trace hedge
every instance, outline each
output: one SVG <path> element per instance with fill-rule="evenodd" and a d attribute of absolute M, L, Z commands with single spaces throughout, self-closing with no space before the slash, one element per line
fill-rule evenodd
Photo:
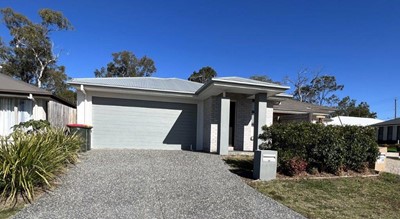
<path fill-rule="evenodd" d="M 262 149 L 270 149 L 278 151 L 278 163 L 280 172 L 290 175 L 298 174 L 302 169 L 306 169 L 310 172 L 318 171 L 339 174 L 341 171 L 352 170 L 360 172 L 373 165 L 378 157 L 379 150 L 376 141 L 374 128 L 353 126 L 326 126 L 321 124 L 303 123 L 289 123 L 287 124 L 275 124 L 269 127 L 263 127 L 263 132 L 259 137 L 265 142 L 259 147 Z"/>

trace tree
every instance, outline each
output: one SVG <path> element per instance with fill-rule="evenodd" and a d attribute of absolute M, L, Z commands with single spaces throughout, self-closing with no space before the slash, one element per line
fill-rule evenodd
<path fill-rule="evenodd" d="M 339 100 L 337 96 L 333 94 L 334 92 L 343 90 L 344 86 L 345 85 L 341 85 L 337 84 L 335 76 L 325 75 L 323 76 L 318 76 L 312 79 L 311 84 L 311 86 L 307 87 L 306 88 L 310 90 L 312 95 L 310 101 L 310 102 L 315 103 L 319 105 L 332 105 L 336 104 Z"/>
<path fill-rule="evenodd" d="M 51 76 L 52 69 L 56 69 L 59 66 L 56 65 L 59 55 L 54 53 L 53 48 L 53 44 L 50 38 L 50 34 L 55 31 L 68 30 L 73 28 L 67 18 L 65 18 L 61 12 L 55 11 L 48 9 L 42 9 L 38 12 L 41 19 L 41 23 L 35 23 L 31 21 L 23 15 L 15 12 L 10 8 L 0 9 L 3 16 L 3 20 L 10 33 L 13 38 L 9 44 L 10 46 L 7 52 L 2 51 L 2 56 L 5 60 L 2 66 L 2 71 L 26 82 L 42 87 L 43 79 L 45 78 L 49 79 Z"/>
<path fill-rule="evenodd" d="M 330 106 L 334 105 L 339 101 L 338 97 L 334 93 L 334 92 L 343 90 L 344 86 L 337 83 L 335 76 L 328 75 L 324 75 L 320 76 L 319 73 L 315 74 L 310 81 L 308 74 L 310 70 L 304 69 L 298 73 L 296 80 L 287 79 L 294 87 L 293 94 L 294 98 L 302 102 L 306 102 L 319 105 L 330 105 Z"/>
<path fill-rule="evenodd" d="M 137 58 L 132 52 L 128 51 L 121 51 L 123 52 L 112 53 L 113 61 L 108 63 L 106 69 L 105 67 L 99 68 L 101 69 L 96 69 L 94 73 L 96 77 L 146 77 L 151 76 L 155 71 L 156 73 L 156 68 L 153 60 L 145 56 L 141 58 Z"/>
<path fill-rule="evenodd" d="M 255 74 L 257 75 L 250 76 L 250 79 L 259 81 L 273 83 L 277 84 L 281 84 L 281 82 L 275 81 L 272 80 L 269 76 L 265 75 Z"/>
<path fill-rule="evenodd" d="M 217 76 L 217 72 L 211 67 L 208 66 L 201 68 L 198 72 L 194 71 L 187 80 L 197 82 L 201 83 L 204 83 L 208 81 Z"/>
<path fill-rule="evenodd" d="M 338 103 L 337 110 L 333 115 L 334 116 L 348 116 L 359 117 L 374 118 L 378 117 L 376 112 L 371 112 L 370 109 L 369 105 L 365 102 L 360 102 L 357 106 L 356 103 L 357 101 L 354 99 L 352 99 L 348 96 L 346 96 Z"/>

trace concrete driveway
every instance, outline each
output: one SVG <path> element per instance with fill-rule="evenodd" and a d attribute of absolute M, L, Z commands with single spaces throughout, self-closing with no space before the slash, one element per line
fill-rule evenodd
<path fill-rule="evenodd" d="M 301 218 L 302 216 L 269 198 L 262 195 L 247 185 L 237 176 L 229 172 L 228 168 L 218 156 L 209 154 L 183 151 L 120 150 L 94 150 L 87 153 L 80 163 L 69 171 L 62 179 L 63 184 L 49 194 L 44 195 L 32 205 L 28 206 L 18 213 L 14 218 Z"/>

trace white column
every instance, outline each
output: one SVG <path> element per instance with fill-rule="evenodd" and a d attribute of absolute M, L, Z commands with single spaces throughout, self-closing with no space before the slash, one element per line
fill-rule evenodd
<path fill-rule="evenodd" d="M 267 104 L 267 94 L 265 93 L 255 94 L 255 99 L 254 106 L 255 110 L 254 115 L 254 123 L 253 144 L 253 151 L 257 151 L 259 149 L 259 145 L 263 142 L 257 137 L 262 133 L 262 127 L 266 125 Z"/>
<path fill-rule="evenodd" d="M 220 108 L 218 132 L 218 154 L 223 155 L 228 155 L 229 139 L 229 127 L 230 107 L 230 100 L 229 98 L 221 97 L 220 102 Z"/>

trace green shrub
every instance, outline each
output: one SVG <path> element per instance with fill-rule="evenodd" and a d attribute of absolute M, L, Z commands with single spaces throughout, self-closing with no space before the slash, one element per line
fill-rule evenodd
<path fill-rule="evenodd" d="M 378 146 L 375 140 L 375 132 L 373 128 L 352 126 L 325 126 L 320 124 L 304 123 L 290 123 L 286 124 L 275 124 L 269 127 L 263 127 L 264 132 L 259 137 L 265 142 L 259 147 L 262 149 L 272 149 L 278 151 L 278 161 L 279 171 L 288 173 L 288 164 L 294 160 L 304 160 L 307 164 L 308 169 L 316 169 L 319 171 L 334 173 L 336 174 L 345 169 L 349 169 L 357 171 L 362 171 L 366 165 L 370 166 L 374 164 L 378 155 Z"/>
<path fill-rule="evenodd" d="M 75 135 L 65 135 L 65 129 L 53 129 L 51 128 L 43 132 L 31 133 L 27 133 L 20 131 L 16 131 L 6 138 L 0 139 L 0 162 L 3 164 L 0 168 L 0 183 L 2 186 L 2 191 L 1 195 L 3 200 L 7 202 L 17 201 L 19 194 L 25 201 L 30 202 L 34 197 L 34 190 L 38 187 L 45 189 L 50 188 L 55 177 L 64 170 L 67 163 L 76 163 L 81 139 Z"/>
<path fill-rule="evenodd" d="M 309 154 L 305 159 L 313 166 L 318 168 L 318 170 L 323 172 L 338 173 L 343 166 L 344 160 L 344 151 L 343 144 L 344 142 L 338 127 L 328 126 L 324 126 L 318 125 L 319 131 L 319 136 L 318 141 L 313 145 L 311 145 Z"/>
<path fill-rule="evenodd" d="M 13 126 L 13 130 L 16 131 L 23 131 L 27 130 L 29 132 L 36 132 L 40 130 L 45 130 L 51 127 L 49 122 L 46 120 L 30 120 L 28 121 L 19 123 L 19 124 Z"/>
<path fill-rule="evenodd" d="M 365 167 L 374 164 L 379 153 L 379 150 L 376 142 L 375 135 L 375 129 L 371 128 L 352 126 L 345 126 L 340 128 L 345 142 L 344 144 L 345 152 L 345 166 L 349 169 L 357 171 L 361 171 L 365 169 Z"/>

